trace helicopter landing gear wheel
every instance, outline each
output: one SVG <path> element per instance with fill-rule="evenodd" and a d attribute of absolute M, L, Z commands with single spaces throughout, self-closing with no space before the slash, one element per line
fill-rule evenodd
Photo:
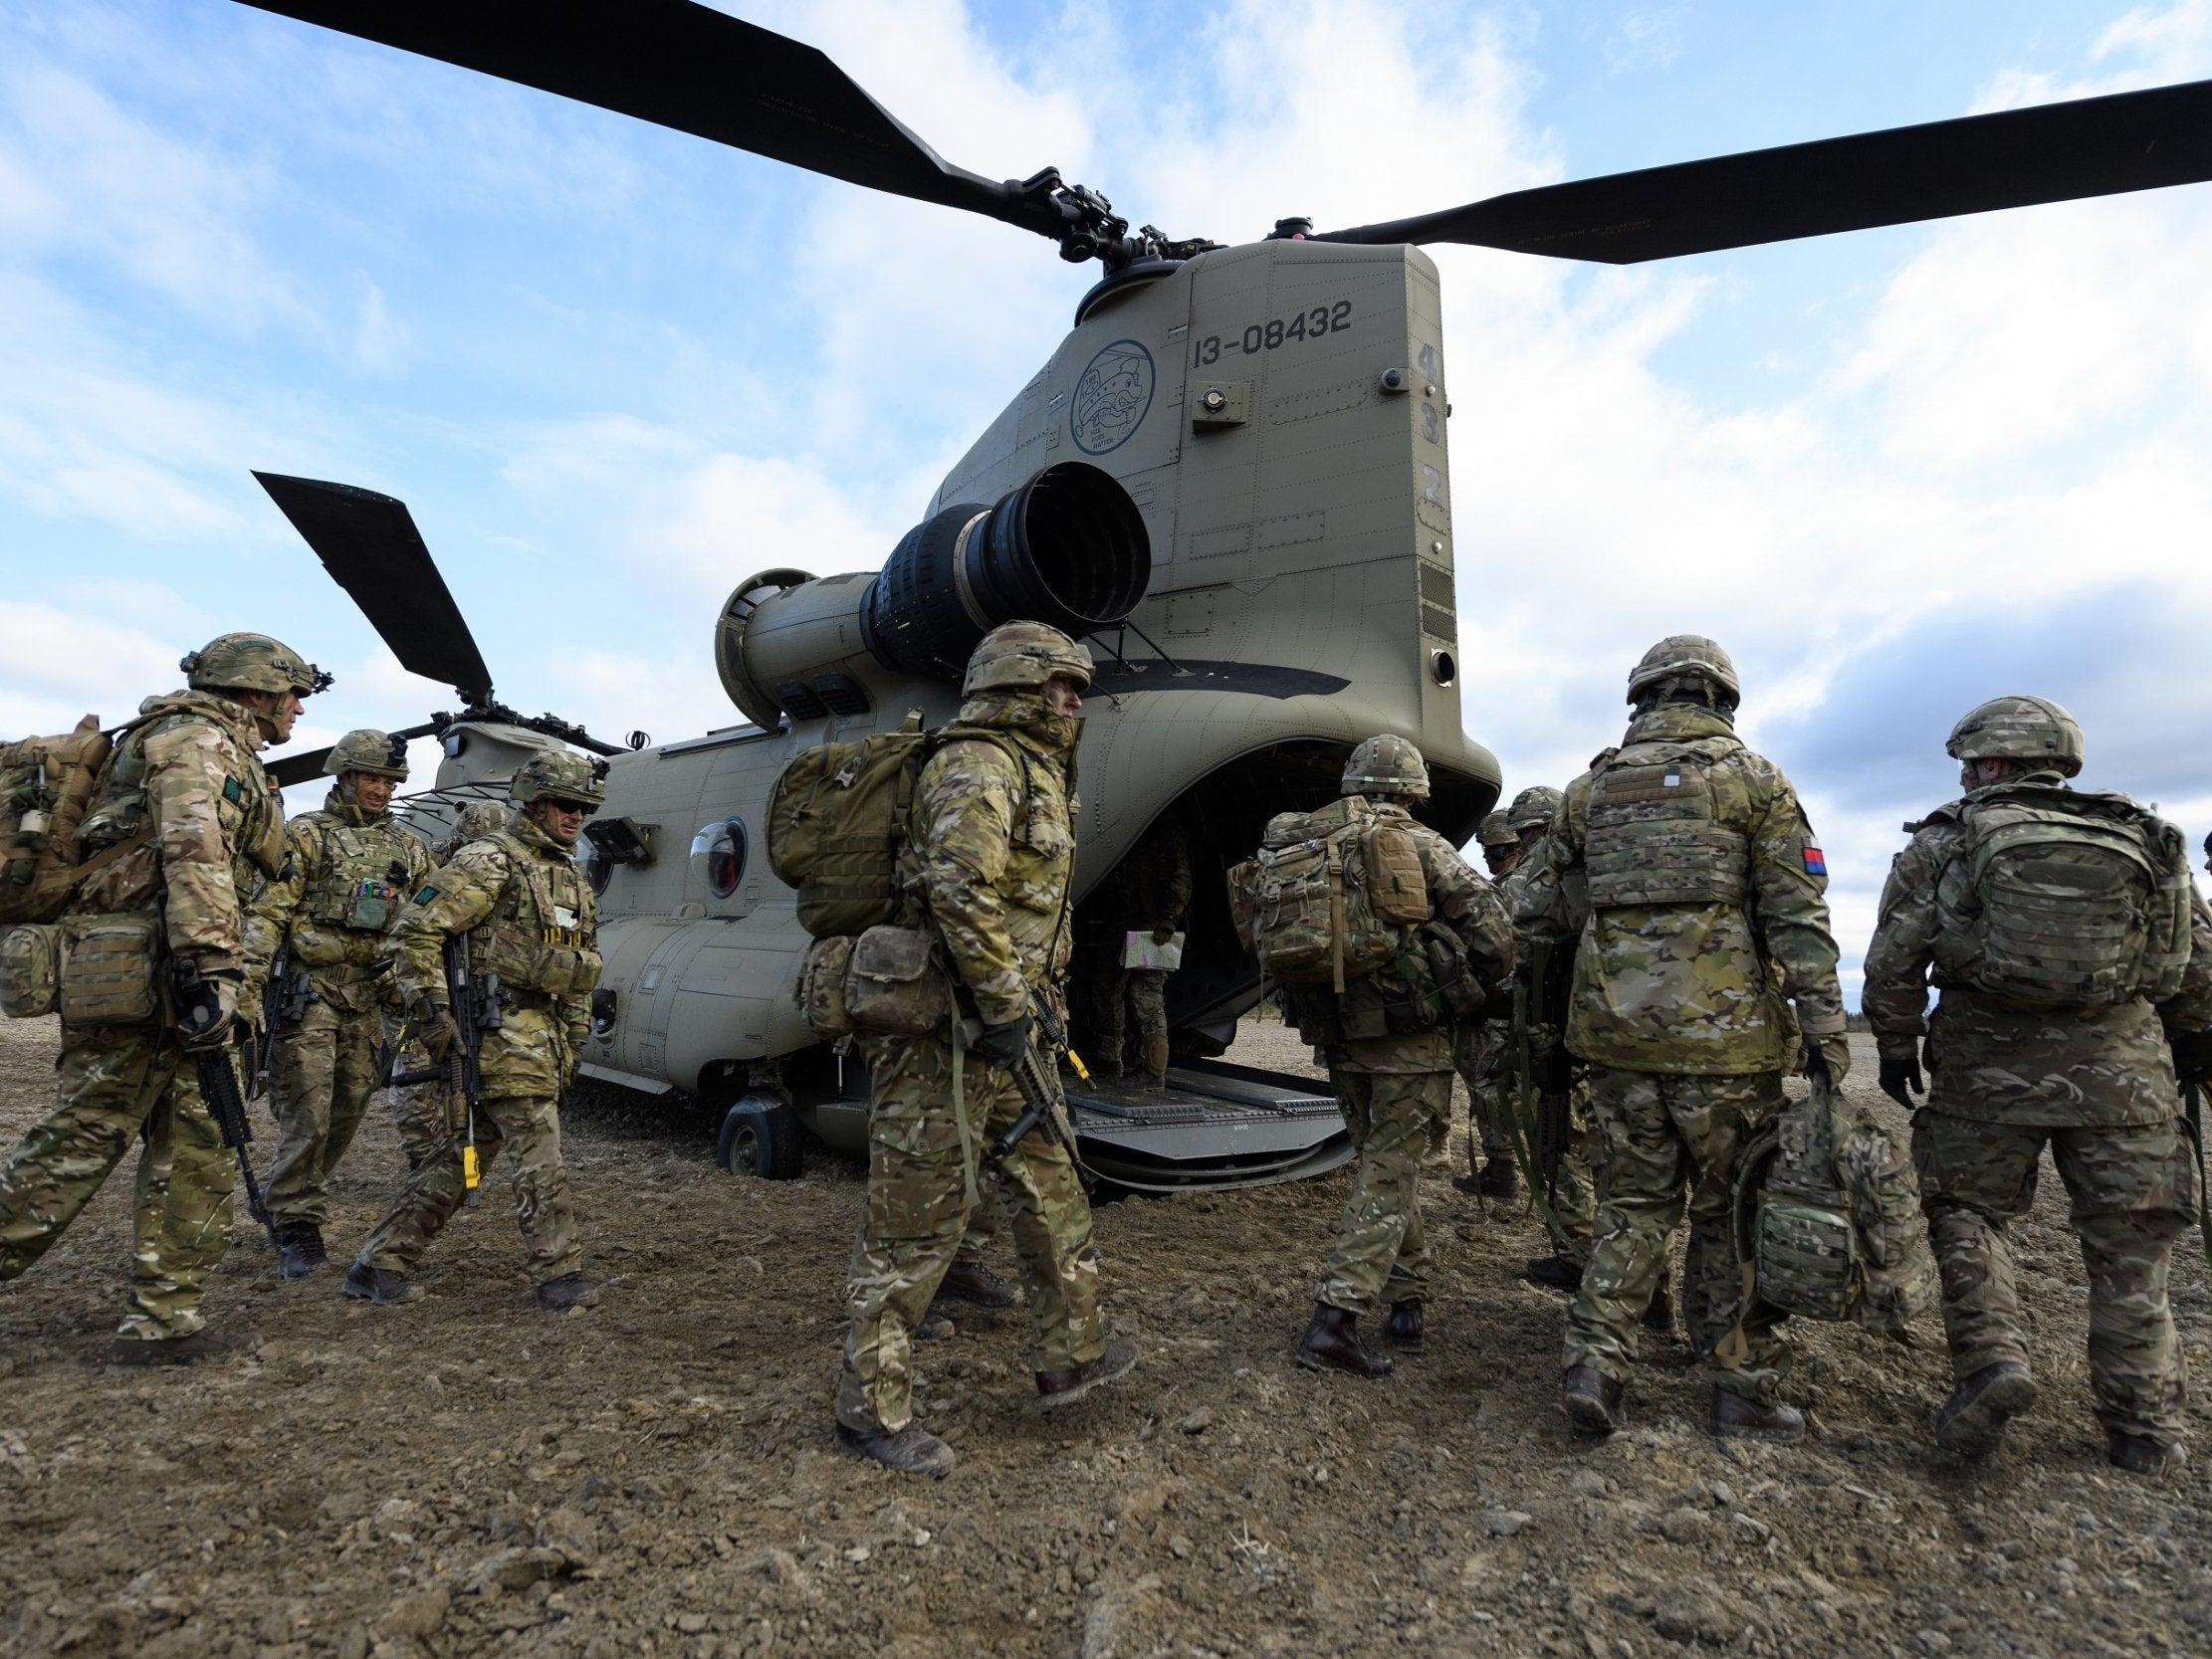
<path fill-rule="evenodd" d="M 717 1162 L 732 1174 L 772 1180 L 797 1179 L 802 1165 L 799 1128 L 793 1106 L 774 1094 L 758 1093 L 742 1097 L 729 1108 L 720 1131 Z"/>

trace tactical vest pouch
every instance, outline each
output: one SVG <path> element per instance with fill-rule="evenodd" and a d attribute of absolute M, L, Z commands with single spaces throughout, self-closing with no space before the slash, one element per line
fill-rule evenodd
<path fill-rule="evenodd" d="M 57 1008 L 66 1026 L 144 1025 L 159 1019 L 162 1007 L 156 974 L 162 957 L 158 916 L 151 912 L 71 915 L 60 926 Z"/>
<path fill-rule="evenodd" d="M 1421 939 L 1434 983 L 1449 1020 L 1457 1025 L 1474 1020 L 1485 1006 L 1486 997 L 1457 935 L 1441 925 L 1432 922 L 1421 928 Z"/>
<path fill-rule="evenodd" d="M 865 931 L 851 945 L 849 966 L 844 977 L 844 1002 L 852 1028 L 866 1034 L 916 1036 L 942 1028 L 951 1016 L 951 988 L 945 972 L 938 966 L 936 936 L 927 931 L 880 925 Z"/>
<path fill-rule="evenodd" d="M 1720 822 L 1709 770 L 1712 757 L 1699 746 L 1637 743 L 1600 768 L 1592 786 L 1584 851 L 1590 905 L 1600 909 L 1668 904 L 1744 905 L 1748 895 L 1749 843 L 1741 833 Z"/>
<path fill-rule="evenodd" d="M 113 744 L 95 716 L 87 715 L 72 732 L 0 744 L 0 922 L 44 923 L 60 917 L 83 874 L 77 833 L 93 798 L 99 772 Z"/>
<path fill-rule="evenodd" d="M 0 1014 L 13 1018 L 36 1018 L 52 1014 L 56 1010 L 59 976 L 60 927 L 27 925 L 15 927 L 0 934 Z"/>
<path fill-rule="evenodd" d="M 1821 1202 L 1810 1196 L 1787 1196 L 1770 1191 L 1760 1208 L 1757 1237 L 1757 1286 L 1760 1299 L 1774 1308 L 1802 1317 L 1831 1322 L 1846 1319 L 1852 1302 L 1857 1267 L 1856 1236 L 1851 1216 L 1842 1207 L 1842 1194 L 1834 1193 L 1834 1203 Z"/>
<path fill-rule="evenodd" d="M 1939 933 L 1933 950 L 1940 983 L 1973 989 L 2026 1007 L 2099 1008 L 2146 996 L 2156 1001 L 2177 991 L 2187 960 L 2188 908 L 2186 854 L 2158 820 L 2127 803 L 2053 789 L 2032 789 L 1959 808 L 1965 891 L 1939 884 Z"/>
<path fill-rule="evenodd" d="M 822 742 L 795 755 L 775 778 L 768 802 L 767 847 L 770 866 L 778 879 L 797 890 L 797 918 L 812 937 L 856 935 L 894 919 L 898 906 L 897 860 L 919 772 L 934 740 L 920 729 L 920 712 L 914 712 L 899 731 L 877 734 L 856 743 Z"/>
<path fill-rule="evenodd" d="M 846 1003 L 844 982 L 851 963 L 853 939 L 842 934 L 811 940 L 802 955 L 793 997 L 815 1035 L 826 1041 L 851 1035 L 856 1030 Z"/>
<path fill-rule="evenodd" d="M 1431 920 L 1432 914 L 1426 876 L 1414 838 L 1402 823 L 1384 822 L 1368 830 L 1361 840 L 1361 858 L 1364 889 L 1378 921 L 1393 928 L 1417 927 Z"/>

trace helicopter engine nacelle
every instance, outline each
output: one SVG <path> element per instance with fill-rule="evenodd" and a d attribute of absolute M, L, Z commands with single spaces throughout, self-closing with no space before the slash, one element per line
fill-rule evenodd
<path fill-rule="evenodd" d="M 756 724 L 774 730 L 785 716 L 795 722 L 865 713 L 915 676 L 958 684 L 973 648 L 993 626 L 1018 619 L 1041 621 L 1077 637 L 1124 622 L 1145 598 L 1153 556 L 1139 508 L 1114 477 L 1085 463 L 1062 463 L 1046 468 L 993 505 L 959 504 L 944 509 L 905 534 L 881 571 L 815 578 L 795 569 L 772 569 L 741 582 L 721 611 L 716 632 L 717 667 L 732 702 Z"/>

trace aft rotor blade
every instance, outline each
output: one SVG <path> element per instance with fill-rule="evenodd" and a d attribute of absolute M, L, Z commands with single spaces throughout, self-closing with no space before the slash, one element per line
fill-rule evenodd
<path fill-rule="evenodd" d="M 352 486 L 256 472 L 255 476 L 407 670 L 453 688 L 473 706 L 489 702 L 492 680 L 475 641 L 402 501 Z"/>
<path fill-rule="evenodd" d="M 290 787 L 323 776 L 332 744 L 316 749 L 288 754 L 264 761 L 265 772 L 281 787 Z"/>
<path fill-rule="evenodd" d="M 871 188 L 976 212 L 1057 236 L 1058 216 L 1040 217 L 1018 188 L 954 167 L 880 105 L 819 50 L 688 0 L 243 0 L 262 9 L 561 96 Z"/>
<path fill-rule="evenodd" d="M 2205 181 L 2212 176 L 2212 80 L 1928 123 L 1618 174 L 1506 194 L 1430 215 L 1319 235 L 1316 240 L 1375 244 L 1453 242 L 1556 257 L 1624 264 L 1868 228 Z"/>

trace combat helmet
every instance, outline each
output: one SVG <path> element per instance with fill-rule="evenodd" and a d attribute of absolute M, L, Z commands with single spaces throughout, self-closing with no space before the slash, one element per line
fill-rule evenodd
<path fill-rule="evenodd" d="M 603 802 L 608 761 L 563 750 L 547 750 L 534 755 L 516 772 L 510 788 L 510 798 L 525 806 L 543 798 L 580 802 L 589 811 L 595 811 Z"/>
<path fill-rule="evenodd" d="M 2025 762 L 2049 762 L 2070 779 L 2081 771 L 2085 755 L 2085 739 L 2080 726 L 2066 709 L 2051 700 L 2032 696 L 2004 696 L 1984 703 L 1966 714 L 1953 728 L 1945 745 L 1948 755 L 1963 761 L 2002 757 Z"/>
<path fill-rule="evenodd" d="M 1511 830 L 1517 838 L 1520 831 L 1530 828 L 1548 828 L 1563 802 L 1563 791 L 1550 786 L 1537 785 L 1523 789 L 1513 800 L 1506 815 Z"/>
<path fill-rule="evenodd" d="M 1342 774 L 1339 794 L 1401 796 L 1425 801 L 1431 794 L 1427 764 L 1416 744 L 1396 733 L 1381 733 L 1363 740 L 1353 749 Z"/>
<path fill-rule="evenodd" d="M 1490 812 L 1480 823 L 1477 833 L 1478 843 L 1485 848 L 1509 849 L 1518 847 L 1518 835 L 1509 822 L 1509 813 L 1503 809 Z"/>
<path fill-rule="evenodd" d="M 1729 655 L 1714 641 L 1701 635 L 1670 635 L 1649 649 L 1629 676 L 1627 701 L 1634 706 L 1647 690 L 1668 680 L 1698 675 L 1722 689 L 1726 703 L 1732 708 L 1740 699 L 1740 684 Z"/>
<path fill-rule="evenodd" d="M 220 635 L 199 650 L 187 653 L 179 662 L 192 690 L 213 691 L 240 689 L 279 693 L 290 691 L 304 697 L 328 689 L 333 678 L 273 637 L 257 633 L 239 632 Z"/>
<path fill-rule="evenodd" d="M 1035 689 L 1062 675 L 1086 689 L 1093 678 L 1093 663 L 1088 649 L 1057 629 L 1041 623 L 1019 620 L 1001 624 L 986 635 L 969 658 L 962 689 L 964 697 L 987 691 Z"/>
<path fill-rule="evenodd" d="M 347 732 L 331 748 L 324 767 L 326 775 L 337 776 L 349 771 L 404 782 L 409 775 L 405 739 L 374 728 L 363 728 Z"/>

